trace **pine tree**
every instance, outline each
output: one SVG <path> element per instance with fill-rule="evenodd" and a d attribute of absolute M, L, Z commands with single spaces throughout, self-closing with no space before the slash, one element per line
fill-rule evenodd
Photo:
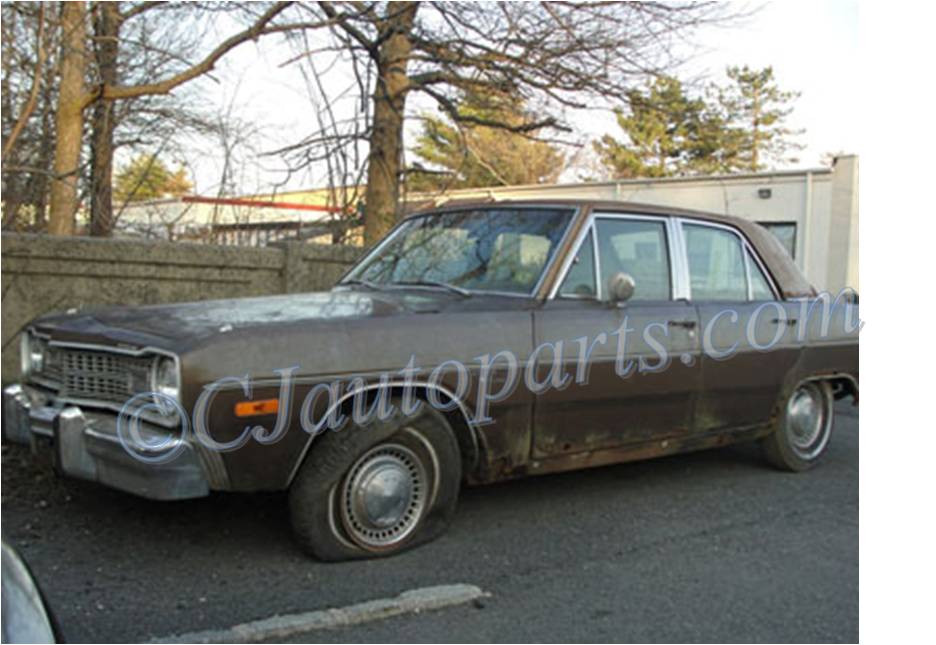
<path fill-rule="evenodd" d="M 804 147 L 794 139 L 804 131 L 791 129 L 784 125 L 793 108 L 793 102 L 800 96 L 800 92 L 782 91 L 776 84 L 772 67 L 768 66 L 759 70 L 744 66 L 728 67 L 727 74 L 732 83 L 714 89 L 723 118 L 736 136 L 726 143 L 730 147 L 727 151 L 735 169 L 754 172 L 785 163 L 794 163 L 799 160 L 789 154 Z"/>
<path fill-rule="evenodd" d="M 803 147 L 794 138 L 803 131 L 792 130 L 784 124 L 799 93 L 780 90 L 776 84 L 771 67 L 755 71 L 746 66 L 727 68 L 729 83 L 725 85 L 711 85 L 705 97 L 691 97 L 676 78 L 658 77 L 641 90 L 633 90 L 627 94 L 627 110 L 617 111 L 617 121 L 627 138 L 621 141 L 608 134 L 593 144 L 601 160 L 616 178 L 656 177 L 702 174 L 725 174 L 735 172 L 753 172 L 797 160 L 788 154 Z"/>
<path fill-rule="evenodd" d="M 628 111 L 618 110 L 616 114 L 618 124 L 627 136 L 622 142 L 609 134 L 593 144 L 602 162 L 616 178 L 662 177 L 720 171 L 722 163 L 720 153 L 726 128 L 720 116 L 709 109 L 704 100 L 690 97 L 685 93 L 682 83 L 675 78 L 663 76 L 655 79 L 643 90 L 633 90 L 627 94 Z"/>
<path fill-rule="evenodd" d="M 184 168 L 178 168 L 174 171 L 170 170 L 157 156 L 144 154 L 133 158 L 128 165 L 121 169 L 115 178 L 114 197 L 119 202 L 143 201 L 171 196 L 179 196 L 188 192 L 193 188 Z"/>

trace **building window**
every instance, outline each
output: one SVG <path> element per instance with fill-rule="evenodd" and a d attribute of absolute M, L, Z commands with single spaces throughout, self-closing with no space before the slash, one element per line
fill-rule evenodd
<path fill-rule="evenodd" d="M 795 258 L 797 224 L 793 222 L 757 222 L 762 226 L 772 233 L 781 243 L 788 252 L 791 258 Z"/>

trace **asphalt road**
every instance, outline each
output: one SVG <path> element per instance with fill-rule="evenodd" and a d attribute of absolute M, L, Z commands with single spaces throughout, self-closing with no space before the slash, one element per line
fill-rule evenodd
<path fill-rule="evenodd" d="M 811 472 L 795 475 L 772 470 L 751 445 L 464 490 L 451 531 L 435 542 L 391 559 L 326 565 L 305 557 L 290 539 L 285 496 L 221 495 L 184 503 L 152 503 L 90 484 L 49 478 L 27 449 L 4 445 L 2 531 L 30 563 L 70 641 L 137 641 L 195 630 L 214 629 L 273 615 L 348 605 L 430 585 L 469 583 L 493 594 L 480 603 L 297 637 L 295 641 L 723 641 L 727 642 L 858 641 L 858 411 L 841 403 L 826 462 Z"/>

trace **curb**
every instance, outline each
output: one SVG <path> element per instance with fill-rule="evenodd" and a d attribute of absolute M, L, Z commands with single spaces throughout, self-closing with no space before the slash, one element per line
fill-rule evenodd
<path fill-rule="evenodd" d="M 396 597 L 373 600 L 344 607 L 271 617 L 236 625 L 224 630 L 210 630 L 185 633 L 151 640 L 150 643 L 247 643 L 268 640 L 282 640 L 293 635 L 313 631 L 352 626 L 406 614 L 437 610 L 467 603 L 490 595 L 474 585 L 454 584 L 414 589 L 404 592 Z"/>

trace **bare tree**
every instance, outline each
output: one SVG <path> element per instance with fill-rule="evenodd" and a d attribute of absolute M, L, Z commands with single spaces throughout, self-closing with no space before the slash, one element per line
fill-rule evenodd
<path fill-rule="evenodd" d="M 102 214 L 96 232 L 108 230 L 107 177 L 121 114 L 166 107 L 150 100 L 168 95 L 190 81 L 211 72 L 218 60 L 240 44 L 274 32 L 301 39 L 302 54 L 297 56 L 317 94 L 317 131 L 281 152 L 290 157 L 290 172 L 300 164 L 325 163 L 332 186 L 357 187 L 365 176 L 365 240 L 370 243 L 382 236 L 400 214 L 400 187 L 405 168 L 403 137 L 411 96 L 434 103 L 458 126 L 483 126 L 528 135 L 567 131 L 568 110 L 617 103 L 637 82 L 671 68 L 679 62 L 678 46 L 698 25 L 727 18 L 721 5 L 708 2 L 551 2 L 523 3 L 459 2 L 322 2 L 296 4 L 283 2 L 205 4 L 204 11 L 240 12 L 238 31 L 192 61 L 177 50 L 165 52 L 170 64 L 151 68 L 145 77 L 132 77 L 121 70 L 121 57 L 134 46 L 126 31 L 138 16 L 165 12 L 176 33 L 198 28 L 178 17 L 185 14 L 179 3 L 127 1 L 114 8 L 87 2 L 61 3 L 54 41 L 61 42 L 58 94 L 50 98 L 55 109 L 55 159 L 51 174 L 50 231 L 71 233 L 79 195 L 78 184 L 86 110 L 94 105 L 92 146 L 91 209 Z M 332 52 L 351 73 L 358 108 L 346 117 L 330 109 L 338 98 L 316 79 L 322 71 L 310 62 L 323 52 Z M 517 96 L 531 107 L 529 120 L 520 122 L 459 110 L 459 98 L 467 92 Z M 344 189 L 342 200 L 358 197 Z M 138 48 L 153 54 L 161 47 Z"/>
<path fill-rule="evenodd" d="M 91 177 L 89 189 L 90 199 L 90 235 L 95 236 L 109 236 L 113 225 L 112 185 L 113 171 L 115 119 L 114 102 L 99 99 L 94 105 L 91 128 Z M 121 25 L 129 17 L 121 12 L 120 2 L 107 2 L 96 4 L 93 21 L 95 64 L 100 83 L 112 85 L 118 83 L 118 60 Z"/>
<path fill-rule="evenodd" d="M 408 96 L 419 94 L 431 99 L 457 124 L 484 126 L 520 133 L 568 130 L 563 114 L 566 109 L 593 106 L 597 101 L 616 102 L 640 79 L 663 72 L 679 62 L 675 46 L 695 28 L 705 23 L 728 18 L 718 4 L 701 2 L 549 2 L 527 3 L 455 2 L 322 2 L 304 8 L 331 21 L 332 48 L 350 54 L 356 70 L 369 69 L 373 82 L 364 88 L 371 107 L 367 133 L 369 147 L 366 189 L 365 239 L 370 244 L 383 235 L 400 213 L 400 187 L 404 164 L 403 136 Z M 466 113 L 458 109 L 458 97 L 465 92 L 516 95 L 535 108 L 536 117 L 520 123 Z M 305 140 L 307 145 L 322 146 L 324 139 L 319 132 Z"/>
<path fill-rule="evenodd" d="M 84 111 L 97 100 L 111 101 L 166 94 L 185 83 L 210 72 L 221 58 L 240 44 L 279 30 L 270 23 L 292 3 L 282 2 L 260 5 L 263 11 L 254 17 L 249 26 L 219 43 L 199 61 L 163 78 L 132 84 L 112 84 L 103 78 L 98 86 L 91 88 L 84 87 L 84 79 L 87 69 L 86 43 L 88 34 L 87 2 L 64 2 L 62 8 L 62 38 L 61 75 L 56 123 L 57 140 L 54 169 L 56 177 L 51 194 L 49 231 L 56 234 L 71 234 L 74 229 L 74 215 L 78 206 L 77 178 L 80 162 Z"/>
<path fill-rule="evenodd" d="M 5 159 L 9 154 L 18 137 L 35 108 L 39 94 L 46 55 L 46 49 L 43 41 L 45 29 L 45 5 L 40 4 L 36 28 L 36 56 L 35 69 L 28 98 L 23 106 L 17 119 L 3 145 L 1 156 Z"/>
<path fill-rule="evenodd" d="M 85 2 L 61 2 L 61 35 L 62 45 L 59 89 L 55 120 L 56 126 L 56 141 L 53 166 L 54 180 L 51 187 L 49 233 L 61 235 L 71 235 L 74 231 L 74 215 L 78 205 L 78 182 L 83 130 L 83 111 L 87 100 L 84 91 L 84 79 L 86 60 L 86 24 L 87 15 Z"/>
<path fill-rule="evenodd" d="M 353 56 L 348 57 L 342 45 L 337 48 L 330 44 L 317 48 L 319 33 L 303 30 L 288 34 L 300 56 L 284 65 L 303 60 L 298 68 L 304 82 L 311 112 L 315 115 L 317 130 L 312 136 L 264 156 L 280 156 L 286 167 L 285 184 L 300 169 L 324 171 L 313 176 L 311 181 L 326 187 L 327 196 L 325 205 L 331 209 L 325 229 L 330 231 L 332 243 L 343 244 L 349 242 L 349 233 L 363 223 L 358 207 L 362 200 L 367 169 L 367 144 L 370 131 L 370 106 L 365 88 L 370 85 L 368 66 Z M 336 92 L 326 87 L 325 75 L 346 63 L 350 68 L 352 81 Z M 322 224 L 318 221 L 308 235 L 321 235 Z"/>
<path fill-rule="evenodd" d="M 3 170 L 3 227 L 32 230 L 44 228 L 45 205 L 48 200 L 48 186 L 52 176 L 52 149 L 54 138 L 54 100 L 57 90 L 56 76 L 57 59 L 54 54 L 58 45 L 58 11 L 42 3 L 2 3 L 2 94 Z"/>

